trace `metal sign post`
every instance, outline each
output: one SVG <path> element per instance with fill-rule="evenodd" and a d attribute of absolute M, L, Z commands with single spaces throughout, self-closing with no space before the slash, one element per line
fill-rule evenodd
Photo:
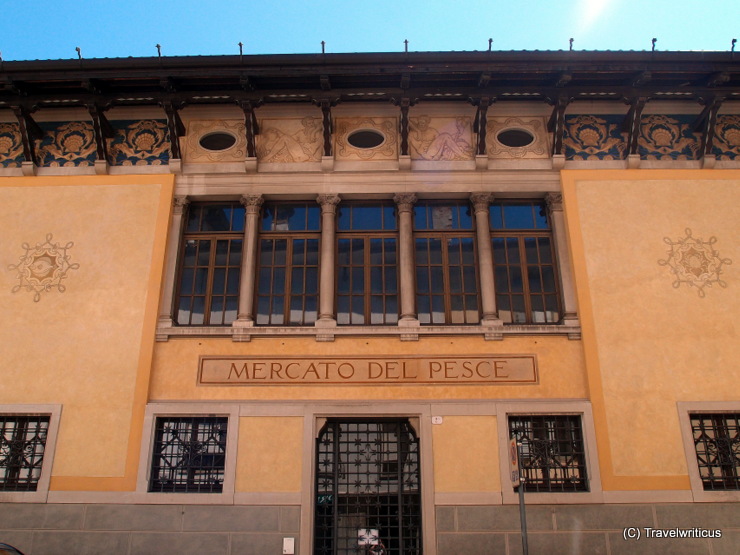
<path fill-rule="evenodd" d="M 509 443 L 509 454 L 511 469 L 511 477 L 512 485 L 517 488 L 519 497 L 519 502 L 522 542 L 523 554 L 528 555 L 528 540 L 523 485 L 525 481 L 521 474 L 519 464 L 519 449 L 521 442 L 517 441 L 516 436 L 518 432 L 514 431 Z"/>

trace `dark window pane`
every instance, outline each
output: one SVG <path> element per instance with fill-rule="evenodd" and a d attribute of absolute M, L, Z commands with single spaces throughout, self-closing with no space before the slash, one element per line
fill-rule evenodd
<path fill-rule="evenodd" d="M 226 271 L 222 268 L 216 268 L 214 271 L 212 287 L 211 292 L 215 295 L 223 295 L 225 291 Z"/>
<path fill-rule="evenodd" d="M 218 325 L 223 324 L 223 317 L 224 301 L 223 297 L 213 297 L 211 303 L 211 307 L 210 318 L 209 322 L 213 325 Z"/>
<path fill-rule="evenodd" d="M 349 268 L 344 267 L 339 269 L 337 276 L 337 291 L 340 293 L 349 293 L 350 289 L 350 278 L 351 274 Z"/>
<path fill-rule="evenodd" d="M 545 203 L 539 203 L 534 205 L 535 225 L 537 229 L 548 229 L 550 228 L 547 216 L 547 211 Z"/>
<path fill-rule="evenodd" d="M 417 267 L 416 271 L 417 279 L 417 293 L 426 293 L 430 292 L 429 273 L 428 268 L 421 267 Z"/>
<path fill-rule="evenodd" d="M 520 264 L 519 242 L 516 237 L 506 237 L 506 245 L 508 260 L 509 264 Z"/>
<path fill-rule="evenodd" d="M 542 292 L 542 285 L 540 276 L 539 267 L 535 266 L 528 266 L 527 271 L 528 271 L 529 289 L 531 293 L 538 293 Z"/>
<path fill-rule="evenodd" d="M 512 292 L 523 292 L 523 287 L 521 271 L 520 267 L 516 266 L 510 268 L 510 284 Z"/>
<path fill-rule="evenodd" d="M 197 247 L 197 242 L 194 240 L 187 240 L 186 243 L 183 262 L 183 267 L 191 267 L 195 266 Z"/>
<path fill-rule="evenodd" d="M 526 317 L 524 301 L 524 295 L 512 295 L 511 298 L 512 301 L 513 323 L 526 323 Z"/>
<path fill-rule="evenodd" d="M 198 251 L 197 264 L 200 266 L 208 266 L 210 262 L 210 251 L 211 241 L 204 240 L 202 241 L 198 241 Z"/>
<path fill-rule="evenodd" d="M 191 295 L 192 293 L 194 278 L 194 270 L 190 269 L 183 269 L 181 276 L 180 295 Z"/>
<path fill-rule="evenodd" d="M 207 287 L 207 280 L 208 272 L 207 268 L 198 268 L 196 271 L 196 275 L 194 293 L 199 294 L 205 294 Z"/>
<path fill-rule="evenodd" d="M 385 274 L 385 292 L 388 294 L 396 294 L 398 289 L 398 285 L 397 272 L 394 267 L 387 267 Z"/>
<path fill-rule="evenodd" d="M 505 240 L 502 238 L 493 238 L 492 240 L 493 258 L 494 264 L 506 264 L 506 259 Z"/>
<path fill-rule="evenodd" d="M 319 263 L 319 241 L 316 239 L 310 239 L 306 241 L 306 264 L 312 266 L 317 266 Z"/>
<path fill-rule="evenodd" d="M 205 297 L 199 296 L 193 298 L 192 305 L 191 319 L 190 322 L 193 325 L 201 325 L 204 323 L 205 301 Z"/>
<path fill-rule="evenodd" d="M 499 229 L 503 229 L 503 217 L 502 206 L 499 204 L 494 204 L 490 206 L 490 226 L 492 230 Z"/>
<path fill-rule="evenodd" d="M 292 269 L 291 282 L 291 293 L 296 294 L 300 294 L 305 291 L 304 276 L 304 269 L 300 267 Z"/>
<path fill-rule="evenodd" d="M 242 246 L 242 240 L 230 240 L 231 245 L 230 248 L 229 260 L 228 264 L 232 266 L 240 266 L 241 262 Z"/>
<path fill-rule="evenodd" d="M 306 268 L 306 294 L 313 295 L 317 294 L 319 285 L 318 284 L 319 279 L 318 276 L 318 269 L 314 268 Z"/>
<path fill-rule="evenodd" d="M 240 268 L 230 268 L 228 271 L 226 292 L 230 295 L 238 295 L 239 291 Z"/>
<path fill-rule="evenodd" d="M 530 204 L 506 204 L 503 206 L 504 216 L 504 224 L 507 229 L 530 229 L 534 228 L 533 208 Z"/>
<path fill-rule="evenodd" d="M 278 267 L 273 270 L 272 275 L 272 295 L 281 295 L 285 294 L 286 290 L 286 277 L 287 275 L 286 268 L 282 267 Z"/>

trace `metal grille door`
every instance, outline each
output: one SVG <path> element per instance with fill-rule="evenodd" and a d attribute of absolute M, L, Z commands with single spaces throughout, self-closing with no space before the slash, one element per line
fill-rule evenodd
<path fill-rule="evenodd" d="M 407 419 L 387 419 L 367 420 L 346 419 L 326 421 L 317 438 L 315 527 L 314 534 L 314 555 L 337 555 L 371 553 L 389 555 L 408 555 L 421 554 L 421 500 L 418 438 Z"/>

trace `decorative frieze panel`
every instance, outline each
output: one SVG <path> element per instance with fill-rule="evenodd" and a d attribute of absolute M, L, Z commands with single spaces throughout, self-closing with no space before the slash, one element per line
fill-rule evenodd
<path fill-rule="evenodd" d="M 96 146 L 93 128 L 89 122 L 69 122 L 67 123 L 39 123 L 40 127 L 46 132 L 43 139 L 37 142 L 39 164 L 44 167 L 66 167 L 89 166 L 94 165 L 96 158 Z"/>
<path fill-rule="evenodd" d="M 548 139 L 543 118 L 511 117 L 488 117 L 486 129 L 486 149 L 489 158 L 498 159 L 540 159 L 549 157 L 549 150 Z M 498 138 L 504 132 L 517 132 L 522 139 L 515 144 L 506 144 Z"/>
<path fill-rule="evenodd" d="M 245 160 L 247 156 L 246 134 L 244 120 L 194 120 L 188 123 L 183 158 L 187 163 L 208 163 L 241 162 Z M 205 137 L 217 134 L 227 136 L 233 139 L 230 145 L 225 148 L 213 149 L 204 147 L 201 143 Z"/>
<path fill-rule="evenodd" d="M 24 159 L 22 141 L 20 130 L 17 124 L 11 123 L 0 123 L 0 167 L 8 168 L 9 167 L 19 167 Z"/>
<path fill-rule="evenodd" d="M 620 160 L 625 158 L 626 143 L 620 127 L 625 116 L 617 115 L 594 116 L 590 115 L 565 116 L 565 130 L 563 144 L 565 151 L 565 158 L 569 160 Z"/>
<path fill-rule="evenodd" d="M 641 158 L 649 160 L 693 160 L 698 158 L 700 143 L 700 135 L 692 132 L 692 122 L 697 118 L 693 116 L 682 116 L 651 115 L 642 117 L 638 139 L 638 149 Z"/>
<path fill-rule="evenodd" d="M 257 158 L 260 163 L 289 163 L 320 162 L 322 154 L 323 134 L 322 119 L 308 116 L 303 118 L 263 119 L 259 123 L 260 132 L 256 138 L 256 146 Z"/>
<path fill-rule="evenodd" d="M 394 160 L 398 159 L 398 147 L 397 132 L 398 124 L 396 118 L 384 117 L 366 117 L 364 118 L 337 118 L 335 128 L 335 159 L 340 160 L 379 161 Z M 353 135 L 364 131 L 381 135 L 382 139 L 379 145 L 365 148 L 351 145 L 350 139 Z"/>
<path fill-rule="evenodd" d="M 115 137 L 109 140 L 109 156 L 111 165 L 120 166 L 129 166 L 160 165 L 167 164 L 170 156 L 170 140 L 166 122 L 157 120 L 143 120 L 139 121 L 115 121 L 111 122 L 116 131 Z"/>
<path fill-rule="evenodd" d="M 454 117 L 432 117 L 427 114 L 409 118 L 410 127 L 409 138 L 409 152 L 412 160 L 441 161 L 458 161 L 473 160 L 475 152 L 471 118 L 466 116 Z"/>
<path fill-rule="evenodd" d="M 715 128 L 715 136 L 714 145 L 712 153 L 719 159 L 732 160 L 740 159 L 740 115 L 719 115 Z"/>

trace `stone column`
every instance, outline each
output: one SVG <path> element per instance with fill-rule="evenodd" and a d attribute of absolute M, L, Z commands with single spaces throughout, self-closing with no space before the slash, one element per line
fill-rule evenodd
<path fill-rule="evenodd" d="M 474 208 L 475 215 L 479 273 L 480 281 L 480 293 L 482 309 L 482 325 L 503 325 L 497 314 L 495 298 L 495 289 L 489 216 L 490 206 L 493 196 L 490 192 L 471 193 L 470 200 Z"/>
<path fill-rule="evenodd" d="M 567 242 L 567 231 L 564 218 L 563 207 L 563 198 L 561 193 L 548 193 L 545 198 L 551 222 L 559 271 L 563 309 L 562 323 L 566 325 L 579 326 L 577 300 L 570 257 Z"/>
<path fill-rule="evenodd" d="M 175 280 L 178 256 L 179 252 L 180 240 L 182 235 L 183 215 L 187 206 L 190 202 L 187 196 L 175 196 L 173 200 L 173 214 L 167 241 L 167 254 L 164 279 L 160 300 L 160 311 L 158 319 L 158 327 L 172 327 L 173 323 L 172 312 L 173 314 Z M 157 335 L 157 340 L 166 340 L 166 336 Z"/>
<path fill-rule="evenodd" d="M 401 310 L 399 326 L 419 326 L 416 311 L 416 303 L 413 228 L 413 207 L 417 200 L 416 194 L 410 193 L 404 193 L 394 195 L 394 202 L 396 203 L 399 216 L 399 231 L 398 260 L 400 288 L 400 306 Z"/>
<path fill-rule="evenodd" d="M 336 320 L 334 314 L 335 284 L 335 230 L 336 208 L 340 201 L 339 195 L 333 194 L 322 194 L 316 198 L 321 207 L 320 279 L 319 286 L 319 312 L 316 327 L 331 327 L 336 326 Z"/>
<path fill-rule="evenodd" d="M 233 327 L 252 327 L 254 323 L 254 297 L 256 274 L 257 246 L 260 210 L 264 200 L 261 195 L 246 195 L 241 197 L 240 202 L 245 208 L 245 219 L 240 282 L 238 314 L 237 319 L 232 323 Z"/>

